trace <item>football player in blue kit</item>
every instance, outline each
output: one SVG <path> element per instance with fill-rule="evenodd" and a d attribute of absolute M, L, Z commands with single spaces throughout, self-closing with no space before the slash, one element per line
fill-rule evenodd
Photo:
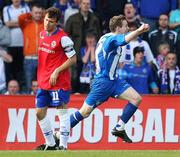
<path fill-rule="evenodd" d="M 111 33 L 108 33 L 102 36 L 98 42 L 96 50 L 96 74 L 93 81 L 92 80 L 91 88 L 90 92 L 84 102 L 84 103 L 80 109 L 70 116 L 71 129 L 72 128 L 85 118 L 88 117 L 93 110 L 104 102 L 108 100 L 109 97 L 111 97 L 119 99 L 123 99 L 128 101 L 128 103 L 123 110 L 123 112 L 117 124 L 113 129 L 111 133 L 115 136 L 119 137 L 126 142 L 131 143 L 132 141 L 127 135 L 125 131 L 125 125 L 128 121 L 133 115 L 136 111 L 142 99 L 140 95 L 124 80 L 118 79 L 116 72 L 117 65 L 118 65 L 121 54 L 121 46 L 123 46 L 141 34 L 149 30 L 149 24 L 142 24 L 139 28 L 132 32 L 128 33 L 128 23 L 123 15 L 118 15 L 120 16 L 115 16 L 110 19 L 109 26 Z"/>

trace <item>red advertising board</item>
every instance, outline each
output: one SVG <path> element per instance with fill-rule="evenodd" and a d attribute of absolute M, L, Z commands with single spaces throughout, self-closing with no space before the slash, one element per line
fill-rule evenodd
<path fill-rule="evenodd" d="M 124 106 L 127 102 L 122 100 L 110 99 L 92 112 L 91 116 L 89 117 L 72 129 L 69 141 L 69 149 L 84 150 L 82 149 L 102 150 L 106 149 L 111 150 L 165 150 L 169 149 L 174 150 L 180 150 L 180 96 L 171 96 L 160 95 L 156 96 L 143 96 L 143 100 L 139 108 L 134 115 L 126 125 L 126 130 L 128 134 L 133 140 L 132 144 L 123 143 L 121 140 L 111 135 L 111 130 L 117 122 Z M 44 140 L 36 119 L 35 105 L 35 100 L 33 96 L 0 96 L 0 150 L 30 150 L 34 148 L 38 145 L 44 143 Z M 85 95 L 72 95 L 71 100 L 69 104 L 70 114 L 80 108 L 85 98 Z M 47 114 L 51 121 L 53 130 L 57 130 L 59 126 L 58 114 L 55 108 L 48 109 Z"/>

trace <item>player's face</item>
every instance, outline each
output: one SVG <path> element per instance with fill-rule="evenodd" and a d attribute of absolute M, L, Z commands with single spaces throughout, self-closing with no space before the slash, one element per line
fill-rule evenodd
<path fill-rule="evenodd" d="M 122 23 L 122 27 L 119 27 L 118 29 L 118 33 L 123 34 L 127 33 L 129 30 L 128 24 L 126 20 L 123 20 Z"/>
<path fill-rule="evenodd" d="M 32 16 L 35 21 L 37 21 L 41 20 L 43 11 L 42 8 L 39 8 L 35 6 L 32 8 Z"/>
<path fill-rule="evenodd" d="M 58 23 L 57 23 L 56 19 L 52 18 L 49 18 L 48 15 L 47 13 L 44 19 L 44 29 L 48 32 L 50 33 L 54 31 L 57 26 Z"/>
<path fill-rule="evenodd" d="M 177 55 L 173 54 L 169 53 L 171 54 L 167 54 L 166 58 L 166 62 L 168 67 L 175 67 L 176 65 L 176 56 Z"/>

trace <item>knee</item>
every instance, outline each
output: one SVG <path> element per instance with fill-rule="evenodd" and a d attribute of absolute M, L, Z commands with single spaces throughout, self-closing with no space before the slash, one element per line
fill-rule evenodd
<path fill-rule="evenodd" d="M 37 111 L 36 109 L 36 116 L 39 121 L 43 119 L 44 119 L 44 118 L 46 114 L 45 112 L 38 109 Z"/>
<path fill-rule="evenodd" d="M 137 106 L 139 106 L 142 100 L 142 98 L 138 93 L 137 95 L 133 97 L 133 99 L 129 102 Z"/>

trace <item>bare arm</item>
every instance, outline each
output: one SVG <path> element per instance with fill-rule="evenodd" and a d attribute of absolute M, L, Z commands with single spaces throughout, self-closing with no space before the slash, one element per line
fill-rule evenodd
<path fill-rule="evenodd" d="M 125 40 L 127 43 L 134 39 L 135 38 L 136 38 L 141 34 L 148 31 L 150 27 L 149 26 L 148 24 L 142 24 L 139 28 L 132 32 L 131 32 L 125 36 Z"/>
<path fill-rule="evenodd" d="M 174 29 L 179 26 L 180 26 L 180 22 L 176 22 L 178 23 L 173 23 L 169 24 L 170 29 Z"/>
<path fill-rule="evenodd" d="M 19 25 L 18 21 L 7 21 L 9 22 L 5 22 L 6 26 L 10 28 L 20 27 L 19 26 Z"/>
<path fill-rule="evenodd" d="M 62 65 L 55 69 L 53 73 L 52 73 L 49 81 L 50 85 L 54 86 L 56 83 L 58 75 L 63 71 L 69 68 L 74 64 L 76 63 L 76 55 L 71 56 L 73 57 L 67 59 Z"/>
<path fill-rule="evenodd" d="M 95 47 L 91 47 L 91 62 L 94 63 L 95 61 Z"/>
<path fill-rule="evenodd" d="M 60 66 L 55 70 L 58 74 L 59 73 L 67 69 L 72 66 L 72 65 L 76 63 L 76 55 L 73 55 L 72 57 L 68 59 Z"/>
<path fill-rule="evenodd" d="M 90 46 L 85 53 L 85 54 L 82 58 L 83 63 L 86 64 L 88 62 L 91 51 Z"/>
<path fill-rule="evenodd" d="M 4 61 L 8 63 L 12 62 L 13 58 L 12 60 L 12 56 L 7 53 L 3 50 L 0 50 L 0 57 L 2 57 Z"/>

